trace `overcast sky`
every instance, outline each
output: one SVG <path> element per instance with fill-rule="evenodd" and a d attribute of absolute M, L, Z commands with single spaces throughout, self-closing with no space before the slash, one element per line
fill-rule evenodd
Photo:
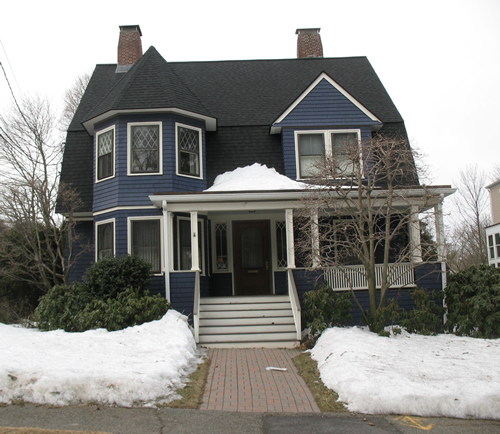
<path fill-rule="evenodd" d="M 143 52 L 153 44 L 167 61 L 263 59 L 296 57 L 296 28 L 320 27 L 325 57 L 367 56 L 405 120 L 410 139 L 426 156 L 433 184 L 453 184 L 459 171 L 469 164 L 477 164 L 487 171 L 500 162 L 500 141 L 495 134 L 499 126 L 500 75 L 500 0 L 380 0 L 250 1 L 147 1 L 111 0 L 82 2 L 17 0 L 3 3 L 0 18 L 0 59 L 18 97 L 26 93 L 38 93 L 48 96 L 55 106 L 59 105 L 65 90 L 70 87 L 79 74 L 89 71 L 98 63 L 116 63 L 119 25 L 139 24 L 143 34 Z M 12 100 L 3 73 L 0 77 L 0 108 L 4 109 Z"/>

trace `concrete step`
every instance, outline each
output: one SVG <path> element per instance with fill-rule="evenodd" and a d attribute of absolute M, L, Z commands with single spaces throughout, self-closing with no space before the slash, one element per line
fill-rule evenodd
<path fill-rule="evenodd" d="M 204 347 L 211 348 L 222 348 L 220 349 L 229 348 L 227 349 L 234 348 L 281 348 L 292 349 L 298 346 L 300 342 L 295 340 L 285 340 L 281 341 L 258 341 L 236 342 L 223 342 L 207 343 L 199 344 Z"/>
<path fill-rule="evenodd" d="M 222 334 L 200 335 L 200 344 L 211 343 L 248 342 L 274 342 L 281 341 L 296 340 L 296 332 L 277 332 L 275 333 L 251 333 L 247 334 L 243 333 L 227 334 Z"/>
<path fill-rule="evenodd" d="M 248 317 L 256 318 L 254 317 L 266 318 L 287 317 L 292 315 L 291 309 L 272 309 L 268 310 L 253 310 L 231 311 L 200 311 L 200 319 L 219 318 L 250 318 Z"/>
<path fill-rule="evenodd" d="M 200 337 L 204 336 L 222 334 L 260 334 L 265 333 L 288 332 L 295 333 L 295 326 L 292 322 L 288 324 L 277 324 L 255 325 L 239 325 L 229 326 L 225 325 L 205 326 L 200 326 L 199 331 Z"/>
<path fill-rule="evenodd" d="M 288 301 L 283 301 L 284 302 L 258 303 L 253 303 L 213 304 L 200 304 L 200 312 L 215 311 L 238 311 L 259 310 L 282 309 L 291 309 L 291 303 Z"/>
<path fill-rule="evenodd" d="M 273 316 L 267 317 L 263 316 L 257 317 L 246 317 L 242 316 L 236 317 L 221 317 L 209 318 L 205 317 L 200 319 L 199 326 L 216 326 L 223 325 L 227 326 L 242 325 L 255 325 L 278 324 L 293 324 L 294 322 L 293 316 L 290 311 L 290 314 L 285 316 Z"/>
<path fill-rule="evenodd" d="M 274 302 L 289 301 L 289 295 L 268 295 L 264 296 L 260 295 L 261 296 L 242 296 L 220 297 L 204 297 L 200 298 L 200 304 L 230 304 L 253 303 L 263 303 Z"/>

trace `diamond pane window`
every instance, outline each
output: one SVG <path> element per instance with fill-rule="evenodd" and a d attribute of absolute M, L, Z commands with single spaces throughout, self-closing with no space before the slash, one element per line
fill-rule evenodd
<path fill-rule="evenodd" d="M 215 240 L 216 256 L 215 267 L 217 271 L 228 270 L 228 260 L 227 237 L 227 223 L 219 223 L 215 225 Z"/>
<path fill-rule="evenodd" d="M 160 130 L 159 125 L 135 125 L 130 128 L 131 134 L 131 173 L 160 173 Z"/>
<path fill-rule="evenodd" d="M 114 130 L 112 129 L 97 135 L 97 179 L 100 180 L 113 176 L 113 161 L 114 139 Z"/>
<path fill-rule="evenodd" d="M 286 233 L 286 224 L 282 221 L 277 221 L 276 224 L 276 234 L 277 256 L 277 262 L 278 268 L 287 268 Z"/>
<path fill-rule="evenodd" d="M 192 129 L 178 126 L 177 132 L 178 148 L 178 173 L 196 177 L 200 177 L 200 139 L 199 130 Z"/>

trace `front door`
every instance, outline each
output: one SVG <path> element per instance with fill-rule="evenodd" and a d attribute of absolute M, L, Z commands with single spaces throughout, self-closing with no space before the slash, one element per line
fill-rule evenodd
<path fill-rule="evenodd" d="M 233 231 L 235 267 L 234 266 L 235 278 L 235 295 L 255 295 L 270 294 L 271 290 L 270 280 L 269 228 L 269 221 L 237 221 L 233 222 Z"/>

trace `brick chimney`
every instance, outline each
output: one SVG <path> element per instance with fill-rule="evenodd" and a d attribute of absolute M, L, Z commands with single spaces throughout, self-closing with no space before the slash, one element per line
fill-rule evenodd
<path fill-rule="evenodd" d="M 323 58 L 323 51 L 321 39 L 319 32 L 320 32 L 320 28 L 310 28 L 308 29 L 297 29 L 296 34 L 298 35 L 297 44 L 297 58 Z"/>
<path fill-rule="evenodd" d="M 142 34 L 139 25 L 130 25 L 126 26 L 120 26 L 120 33 L 118 47 L 118 65 L 116 71 L 117 73 L 126 72 L 132 67 L 132 65 L 138 61 L 142 55 L 142 47 L 141 38 Z"/>

